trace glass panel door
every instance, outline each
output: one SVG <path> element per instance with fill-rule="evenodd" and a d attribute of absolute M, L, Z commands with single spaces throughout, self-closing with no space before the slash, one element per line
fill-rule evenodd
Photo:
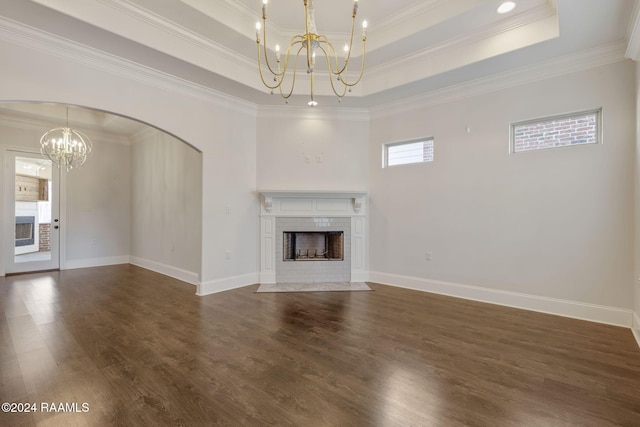
<path fill-rule="evenodd" d="M 5 225 L 6 235 L 4 251 L 5 255 L 5 272 L 12 273 L 57 269 L 59 265 L 59 169 L 50 161 L 37 154 L 7 151 L 7 166 L 6 211 L 8 220 Z"/>

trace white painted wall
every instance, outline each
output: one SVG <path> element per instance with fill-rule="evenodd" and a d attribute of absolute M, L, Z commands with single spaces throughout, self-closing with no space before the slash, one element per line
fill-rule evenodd
<path fill-rule="evenodd" d="M 99 140 L 93 131 L 93 151 L 83 167 L 76 168 L 65 174 L 66 188 L 66 221 L 60 226 L 66 228 L 66 261 L 62 263 L 62 267 L 81 267 L 124 262 L 128 260 L 130 240 L 130 219 L 131 201 L 130 192 L 131 184 L 129 167 L 130 159 L 130 150 L 128 145 L 121 143 L 109 143 L 105 140 Z"/>
<path fill-rule="evenodd" d="M 41 44 L 25 45 L 21 39 L 19 45 L 4 40 L 0 41 L 0 57 L 4 58 L 2 76 L 0 80 L 0 100 L 37 101 L 56 102 L 90 107 L 127 116 L 163 129 L 194 146 L 202 152 L 203 183 L 202 188 L 202 269 L 199 279 L 213 290 L 256 283 L 258 274 L 258 203 L 256 195 L 256 110 L 253 106 L 173 80 L 127 63 L 119 63 L 110 57 L 94 56 L 58 41 L 48 40 Z M 225 259 L 227 249 L 231 254 L 231 259 Z"/>
<path fill-rule="evenodd" d="M 368 142 L 369 136 L 368 113 L 364 111 L 356 111 L 324 110 L 320 108 L 298 107 L 287 106 L 287 109 L 275 108 L 262 108 L 258 114 L 257 137 L 257 181 L 260 189 L 275 190 L 368 190 Z"/>
<path fill-rule="evenodd" d="M 198 282 L 201 269 L 202 221 L 202 157 L 200 152 L 168 134 L 152 128 L 148 128 L 134 137 L 131 148 L 131 256 L 134 263 L 162 271 L 168 274 L 194 283 Z"/>
<path fill-rule="evenodd" d="M 203 153 L 203 239 L 202 266 L 203 278 L 199 293 L 214 292 L 258 282 L 259 262 L 259 224 L 258 215 L 259 209 L 256 185 L 256 115 L 235 109 L 230 105 L 217 107 L 209 118 Z"/>
<path fill-rule="evenodd" d="M 444 289 L 450 284 L 470 285 L 500 291 L 543 297 L 550 304 L 556 299 L 620 308 L 615 314 L 621 323 L 630 322 L 630 311 L 633 307 L 634 247 L 634 135 L 635 127 L 634 64 L 627 61 L 445 104 L 424 106 L 394 114 L 381 114 L 370 121 L 371 267 L 374 277 L 392 278 L 400 282 L 433 281 Z M 603 107 L 604 144 L 509 154 L 509 122 L 589 109 Z M 433 163 L 381 169 L 382 143 L 423 136 L 435 136 L 435 159 Z M 432 262 L 425 261 L 425 251 L 432 251 Z"/>

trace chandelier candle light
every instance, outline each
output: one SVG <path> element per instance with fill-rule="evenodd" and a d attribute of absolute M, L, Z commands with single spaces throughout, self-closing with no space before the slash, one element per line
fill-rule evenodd
<path fill-rule="evenodd" d="M 266 87 L 271 90 L 272 95 L 277 88 L 287 104 L 293 92 L 296 80 L 298 56 L 303 56 L 306 60 L 306 71 L 310 78 L 310 95 L 309 106 L 314 106 L 318 104 L 314 97 L 314 82 L 316 61 L 316 54 L 323 55 L 326 60 L 331 87 L 339 102 L 351 88 L 359 83 L 362 77 L 364 69 L 367 21 L 362 21 L 362 61 L 359 73 L 355 80 L 349 82 L 348 75 L 349 61 L 351 56 L 355 23 L 358 6 L 358 0 L 354 0 L 352 14 L 351 30 L 348 44 L 344 45 L 344 61 L 341 65 L 335 48 L 325 35 L 318 34 L 315 22 L 313 0 L 303 0 L 305 13 L 305 34 L 292 37 L 282 61 L 279 45 L 275 44 L 275 69 L 269 59 L 266 36 L 267 10 L 268 0 L 263 0 L 262 13 L 262 23 L 256 22 L 256 39 L 258 51 L 258 66 L 261 80 Z M 288 75 L 291 80 L 289 88 L 283 88 L 283 83 Z M 267 80 L 263 73 L 263 58 L 269 74 Z M 262 28 L 262 39 L 260 38 Z M 268 80 L 273 80 L 272 84 Z"/>
<path fill-rule="evenodd" d="M 65 167 L 67 172 L 76 167 L 82 166 L 85 162 L 92 149 L 92 145 L 90 140 L 87 136 L 76 130 L 70 129 L 68 121 L 69 110 L 67 106 L 67 115 L 66 126 L 52 129 L 45 133 L 40 139 L 41 151 L 42 155 L 50 160 L 59 167 Z"/>

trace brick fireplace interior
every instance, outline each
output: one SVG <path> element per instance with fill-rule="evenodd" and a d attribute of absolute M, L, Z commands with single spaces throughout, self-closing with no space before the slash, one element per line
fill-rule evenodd
<path fill-rule="evenodd" d="M 312 231 L 304 232 L 291 232 L 285 231 L 283 234 L 283 261 L 340 261 L 344 260 L 344 231 L 319 232 Z"/>

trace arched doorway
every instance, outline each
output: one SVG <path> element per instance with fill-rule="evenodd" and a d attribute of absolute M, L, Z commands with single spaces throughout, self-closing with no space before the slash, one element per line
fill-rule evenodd
<path fill-rule="evenodd" d="M 40 136 L 51 127 L 65 125 L 67 106 L 69 110 L 69 125 L 89 135 L 93 143 L 93 152 L 85 165 L 69 172 L 62 172 L 60 182 L 60 216 L 51 220 L 59 219 L 60 268 L 65 269 L 132 262 L 171 275 L 174 270 L 181 272 L 183 280 L 195 282 L 200 271 L 201 230 L 201 153 L 180 139 L 147 124 L 114 114 L 82 107 L 43 103 L 0 103 L 0 132 L 5 160 L 11 150 L 28 152 L 37 162 Z M 14 219 L 5 202 L 3 221 L 6 231 Z M 3 246 L 3 260 L 16 257 L 8 243 Z M 12 177 L 4 175 L 5 194 L 15 183 L 8 183 Z M 24 264 L 16 270 L 29 271 L 28 264 Z M 190 189 L 188 200 L 184 198 L 186 189 Z M 14 268 L 5 271 L 15 272 Z"/>

